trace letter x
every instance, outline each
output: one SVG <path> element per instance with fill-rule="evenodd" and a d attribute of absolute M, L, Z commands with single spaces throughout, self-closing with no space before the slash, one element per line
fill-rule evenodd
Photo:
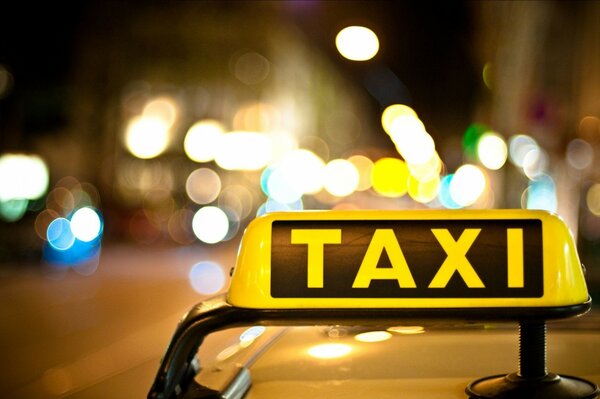
<path fill-rule="evenodd" d="M 458 272 L 466 284 L 470 288 L 484 288 L 485 286 L 466 257 L 466 254 L 482 229 L 465 229 L 458 240 L 454 241 L 453 237 L 447 229 L 433 229 L 431 230 L 446 253 L 447 257 L 429 285 L 429 288 L 444 288 L 448 283 L 455 272 Z"/>

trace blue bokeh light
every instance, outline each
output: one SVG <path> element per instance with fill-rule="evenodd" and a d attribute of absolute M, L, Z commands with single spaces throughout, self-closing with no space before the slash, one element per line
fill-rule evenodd
<path fill-rule="evenodd" d="M 54 248 L 54 249 L 64 251 L 72 247 L 75 241 L 75 237 L 71 230 L 70 221 L 64 218 L 57 218 L 48 225 L 46 237 L 47 236 L 48 244 Z"/>

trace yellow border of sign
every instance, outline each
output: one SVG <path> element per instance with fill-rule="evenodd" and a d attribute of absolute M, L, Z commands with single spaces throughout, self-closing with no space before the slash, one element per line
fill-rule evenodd
<path fill-rule="evenodd" d="M 266 309 L 307 309 L 390 308 L 425 309 L 448 308 L 501 308 L 524 307 L 557 307 L 584 304 L 588 299 L 588 293 L 580 262 L 571 234 L 562 220 L 556 215 L 543 211 L 517 210 L 437 210 L 415 211 L 368 211 L 313 211 L 272 213 L 256 219 L 249 224 L 241 242 L 236 265 L 227 297 L 228 303 L 241 308 Z M 273 298 L 270 293 L 271 226 L 275 220 L 461 220 L 463 219 L 490 220 L 537 219 L 542 220 L 544 276 L 544 295 L 540 298 L 338 298 Z"/>

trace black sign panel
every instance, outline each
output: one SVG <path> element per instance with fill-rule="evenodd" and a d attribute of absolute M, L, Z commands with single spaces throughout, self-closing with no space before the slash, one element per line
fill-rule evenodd
<path fill-rule="evenodd" d="M 539 219 L 525 220 L 388 220 L 274 221 L 272 227 L 271 266 L 271 295 L 275 298 L 530 298 L 543 296 L 543 269 L 542 224 Z M 312 274 L 309 278 L 309 265 Z"/>

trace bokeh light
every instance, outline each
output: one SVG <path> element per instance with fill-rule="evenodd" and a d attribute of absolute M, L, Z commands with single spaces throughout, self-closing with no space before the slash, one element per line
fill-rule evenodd
<path fill-rule="evenodd" d="M 419 180 L 412 176 L 408 179 L 408 192 L 410 197 L 414 200 L 420 203 L 427 203 L 432 201 L 438 194 L 440 187 L 440 180 L 439 176 L 435 176 L 427 180 Z"/>
<path fill-rule="evenodd" d="M 259 170 L 265 167 L 271 160 L 273 156 L 272 142 L 268 136 L 264 134 L 253 132 L 243 132 L 238 131 L 224 134 L 219 137 L 218 143 L 215 155 L 215 162 L 222 168 L 228 170 Z"/>
<path fill-rule="evenodd" d="M 530 181 L 528 187 L 523 193 L 521 202 L 522 208 L 527 209 L 544 210 L 552 212 L 556 212 L 558 203 L 557 202 L 556 184 L 553 178 L 548 175 L 540 175 L 534 180 Z"/>
<path fill-rule="evenodd" d="M 177 104 L 172 98 L 164 96 L 166 97 L 159 97 L 152 100 L 145 105 L 142 114 L 144 117 L 151 118 L 155 118 L 163 121 L 169 128 L 175 123 L 177 115 Z"/>
<path fill-rule="evenodd" d="M 352 347 L 348 344 L 336 343 L 326 343 L 313 346 L 308 349 L 308 354 L 313 357 L 319 359 L 334 359 L 343 357 L 347 355 L 352 351 Z"/>
<path fill-rule="evenodd" d="M 547 153 L 540 146 L 527 152 L 522 162 L 523 172 L 529 179 L 535 179 L 546 172 L 549 165 L 549 157 Z"/>
<path fill-rule="evenodd" d="M 214 201 L 218 196 L 221 190 L 222 184 L 219 175 L 214 171 L 208 168 L 201 168 L 193 171 L 187 178 L 185 187 L 188 197 L 197 204 L 207 204 Z"/>
<path fill-rule="evenodd" d="M 198 293 L 204 295 L 209 295 L 217 293 L 224 288 L 226 281 L 226 277 L 222 267 L 217 263 L 209 261 L 202 261 L 193 265 L 188 275 L 189 281 L 193 289 Z"/>
<path fill-rule="evenodd" d="M 484 134 L 490 130 L 487 126 L 477 123 L 471 123 L 467 128 L 463 136 L 462 143 L 465 154 L 470 158 L 474 159 L 477 155 L 478 144 L 480 139 Z"/>
<path fill-rule="evenodd" d="M 100 237 L 102 230 L 102 220 L 96 211 L 88 207 L 78 209 L 73 215 L 72 214 L 70 227 L 73 234 L 76 238 L 84 242 L 88 242 Z"/>
<path fill-rule="evenodd" d="M 254 195 L 249 189 L 242 185 L 232 185 L 224 188 L 219 195 L 218 202 L 219 207 L 224 208 L 228 208 L 236 212 L 237 215 L 242 219 L 246 219 L 252 212 L 254 204 Z"/>
<path fill-rule="evenodd" d="M 439 155 L 436 150 L 431 158 L 431 159 L 424 163 L 420 164 L 413 164 L 415 163 L 407 164 L 411 175 L 415 177 L 418 180 L 430 180 L 434 178 L 439 177 L 441 172 L 443 168 L 443 164 Z"/>
<path fill-rule="evenodd" d="M 283 174 L 289 185 L 293 186 L 293 190 L 302 194 L 314 194 L 320 191 L 323 187 L 323 170 L 325 166 L 324 161 L 311 151 L 304 149 L 299 149 L 288 152 L 284 156 L 275 166 L 279 173 Z"/>
<path fill-rule="evenodd" d="M 256 215 L 257 217 L 273 212 L 297 211 L 302 210 L 304 206 L 302 200 L 300 199 L 292 203 L 282 203 L 277 201 L 272 198 L 270 198 L 258 208 Z"/>
<path fill-rule="evenodd" d="M 323 185 L 326 191 L 335 196 L 340 197 L 344 197 L 353 193 L 359 185 L 359 173 L 356 167 L 349 161 L 342 159 L 337 159 L 329 162 L 323 170 Z"/>
<path fill-rule="evenodd" d="M 184 141 L 184 150 L 189 159 L 196 162 L 208 162 L 213 160 L 215 156 L 220 136 L 225 132 L 222 124 L 215 120 L 203 120 L 192 125 L 186 134 Z"/>
<path fill-rule="evenodd" d="M 407 105 L 401 104 L 394 104 L 389 106 L 383 111 L 381 119 L 382 127 L 386 133 L 391 134 L 392 130 L 391 129 L 396 119 L 403 116 L 408 117 L 417 118 L 417 114 L 412 108 Z"/>
<path fill-rule="evenodd" d="M 192 221 L 195 213 L 188 209 L 181 209 L 175 211 L 170 217 L 167 223 L 167 229 L 172 240 L 181 245 L 188 245 L 193 243 L 196 239 L 195 235 L 192 228 Z"/>
<path fill-rule="evenodd" d="M 47 232 L 49 224 L 54 220 L 60 217 L 59 213 L 51 209 L 46 209 L 37 214 L 34 226 L 37 236 L 41 239 L 45 241 L 47 240 Z"/>
<path fill-rule="evenodd" d="M 262 102 L 253 102 L 242 107 L 236 112 L 233 118 L 233 129 L 237 131 L 266 132 L 277 130 L 280 124 L 280 117 L 279 112 L 273 105 Z"/>
<path fill-rule="evenodd" d="M 40 157 L 35 155 L 13 154 L 2 154 L 0 158 L 0 201 L 7 201 L 15 199 L 29 199 L 33 200 L 41 197 L 46 193 L 49 183 L 49 173 L 47 165 Z"/>
<path fill-rule="evenodd" d="M 75 237 L 71 229 L 70 222 L 65 218 L 59 217 L 51 222 L 48 227 L 46 236 L 49 244 L 55 249 L 63 251 L 68 249 L 73 246 L 75 241 Z"/>
<path fill-rule="evenodd" d="M 266 187 L 267 187 L 267 192 L 270 198 L 282 204 L 288 204 L 299 200 L 303 194 L 300 188 L 296 185 L 294 181 L 290 179 L 285 168 L 275 167 L 269 175 Z"/>
<path fill-rule="evenodd" d="M 485 132 L 480 138 L 477 145 L 477 154 L 480 161 L 486 168 L 493 170 L 498 170 L 504 165 L 507 159 L 508 151 L 506 143 L 503 138 L 499 134 L 492 132 Z"/>
<path fill-rule="evenodd" d="M 463 207 L 469 206 L 475 203 L 482 195 L 486 187 L 486 178 L 481 169 L 473 165 L 467 164 L 458 168 L 450 182 L 450 194 L 453 201 L 460 206 Z"/>
<path fill-rule="evenodd" d="M 403 196 L 407 191 L 408 186 L 409 171 L 408 167 L 404 161 L 396 158 L 381 158 L 374 163 L 371 177 L 374 190 L 382 196 L 394 198 Z"/>
<path fill-rule="evenodd" d="M 14 222 L 20 220 L 24 215 L 28 208 L 29 200 L 27 199 L 10 199 L 12 200 L 0 201 L 0 219 L 1 219 L 7 222 Z"/>
<path fill-rule="evenodd" d="M 582 139 L 574 139 L 567 145 L 566 156 L 567 161 L 569 165 L 575 169 L 580 170 L 584 170 L 591 166 L 593 161 L 594 155 L 594 150 L 592 146 L 586 141 Z"/>
<path fill-rule="evenodd" d="M 482 78 L 485 85 L 488 89 L 492 90 L 493 88 L 493 65 L 491 62 L 487 62 L 484 66 L 482 72 Z"/>
<path fill-rule="evenodd" d="M 454 174 L 450 174 L 445 176 L 441 179 L 439 191 L 438 195 L 438 199 L 443 207 L 449 209 L 458 209 L 462 206 L 458 204 L 452 199 L 450 192 L 450 186 L 452 181 L 454 177 Z"/>
<path fill-rule="evenodd" d="M 586 194 L 586 204 L 590 212 L 596 216 L 600 216 L 600 184 L 596 183 L 591 186 L 588 190 Z"/>
<path fill-rule="evenodd" d="M 162 119 L 157 117 L 151 117 L 141 116 L 132 119 L 128 125 L 125 135 L 125 145 L 129 152 L 136 157 L 143 159 L 151 159 L 163 153 L 169 145 L 170 136 L 168 123 Z"/>
<path fill-rule="evenodd" d="M 207 206 L 198 210 L 195 214 L 192 221 L 192 226 L 194 233 L 199 240 L 206 243 L 211 244 L 217 243 L 221 241 L 226 237 L 229 230 L 229 221 L 225 212 L 217 207 Z"/>
<path fill-rule="evenodd" d="M 529 152 L 540 149 L 537 142 L 530 136 L 520 134 L 510 137 L 508 144 L 509 150 L 509 158 L 512 163 L 516 166 L 522 168 L 526 157 Z"/>
<path fill-rule="evenodd" d="M 371 176 L 373 166 L 373 162 L 367 157 L 362 155 L 355 155 L 348 158 L 348 161 L 352 163 L 356 168 L 359 174 L 359 181 L 357 186 L 356 191 L 364 191 L 370 189 L 372 185 Z"/>
<path fill-rule="evenodd" d="M 592 141 L 597 139 L 600 135 L 600 118 L 593 116 L 589 115 L 582 118 L 579 124 L 578 129 L 578 135 L 585 140 L 592 142 Z"/>
<path fill-rule="evenodd" d="M 143 211 L 146 215 L 151 223 L 162 229 L 163 224 L 166 223 L 171 216 L 175 208 L 175 201 L 169 190 L 157 188 L 146 192 L 143 197 Z"/>
<path fill-rule="evenodd" d="M 376 34 L 368 28 L 360 26 L 350 26 L 341 30 L 337 35 L 335 40 L 336 46 L 341 55 L 349 60 L 358 61 L 365 61 L 374 57 L 377 53 L 379 49 L 379 41 Z"/>
<path fill-rule="evenodd" d="M 233 66 L 233 70 L 234 76 L 242 82 L 248 85 L 254 85 L 260 83 L 268 77 L 270 69 L 270 63 L 265 57 L 258 53 L 254 52 L 249 52 L 243 54 L 237 58 Z"/>

